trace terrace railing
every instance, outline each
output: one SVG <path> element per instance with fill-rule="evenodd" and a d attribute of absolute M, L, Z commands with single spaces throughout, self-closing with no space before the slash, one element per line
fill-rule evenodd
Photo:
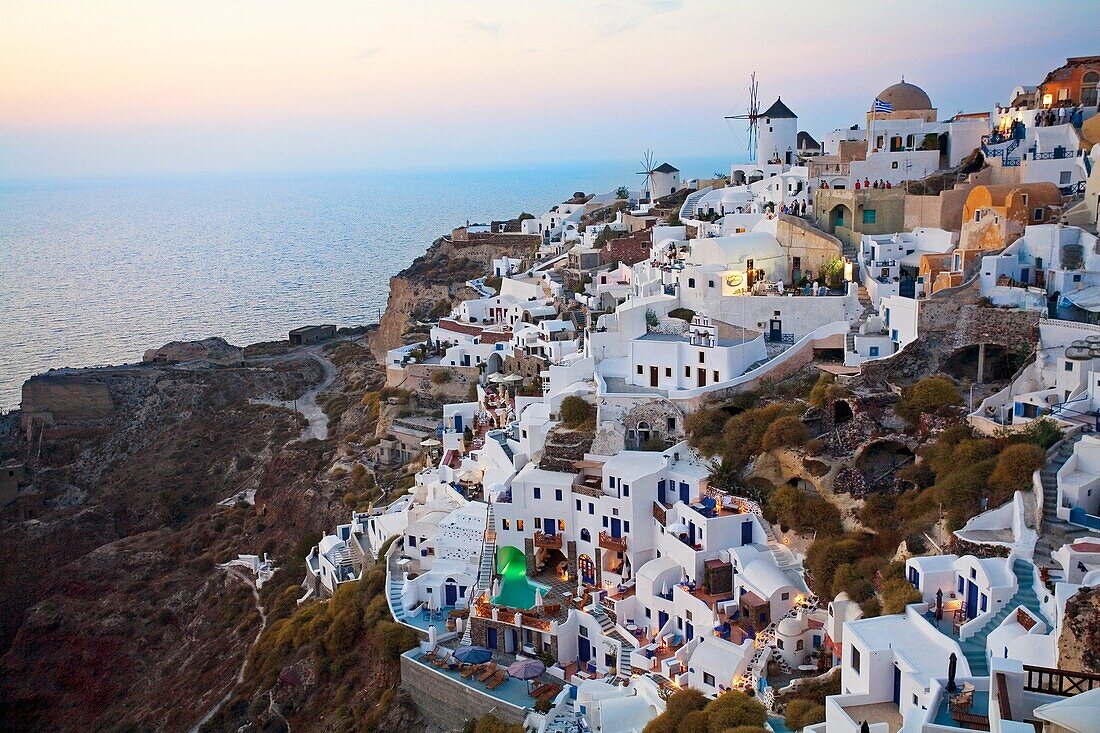
<path fill-rule="evenodd" d="M 535 532 L 533 538 L 533 542 L 536 547 L 555 549 L 561 549 L 562 545 L 562 536 L 558 534 L 548 534 L 540 530 Z"/>
<path fill-rule="evenodd" d="M 1027 675 L 1024 687 L 1025 691 L 1064 696 L 1071 696 L 1095 689 L 1100 689 L 1100 674 L 1077 672 L 1027 665 L 1022 666 Z"/>
<path fill-rule="evenodd" d="M 601 531 L 599 535 L 599 546 L 604 549 L 622 552 L 627 550 L 627 539 L 625 536 L 619 537 L 614 537 L 609 533 L 605 531 Z"/>

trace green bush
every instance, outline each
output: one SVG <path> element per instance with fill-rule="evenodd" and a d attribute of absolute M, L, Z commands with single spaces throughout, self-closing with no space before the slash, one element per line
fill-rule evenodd
<path fill-rule="evenodd" d="M 681 307 L 669 311 L 668 315 L 669 317 L 679 319 L 690 323 L 696 314 L 694 310 Z"/>
<path fill-rule="evenodd" d="M 671 695 L 666 702 L 666 712 L 675 718 L 679 719 L 696 710 L 701 710 L 707 705 L 708 701 L 701 691 L 689 687 L 678 690 Z"/>
<path fill-rule="evenodd" d="M 564 398 L 559 409 L 559 414 L 561 419 L 564 424 L 570 427 L 577 427 L 594 418 L 595 414 L 594 407 L 582 398 L 577 396 L 569 396 Z"/>
<path fill-rule="evenodd" d="M 897 405 L 896 411 L 910 426 L 915 426 L 919 421 L 921 413 L 935 413 L 947 407 L 962 405 L 962 398 L 954 382 L 949 378 L 942 376 L 925 377 L 911 387 L 905 390 Z"/>
<path fill-rule="evenodd" d="M 795 699 L 788 704 L 785 714 L 785 720 L 787 727 L 794 731 L 799 731 L 806 726 L 825 721 L 825 710 L 824 705 L 803 699 Z"/>
<path fill-rule="evenodd" d="M 761 441 L 761 449 L 770 450 L 802 446 L 809 438 L 809 431 L 799 418 L 793 415 L 789 415 L 780 418 L 767 427 Z"/>
<path fill-rule="evenodd" d="M 989 485 L 1009 495 L 1014 491 L 1027 491 L 1032 486 L 1032 474 L 1043 467 L 1046 461 L 1045 451 L 1038 445 L 1030 443 L 1019 443 L 1008 446 L 998 457 L 996 466 L 989 477 Z"/>
<path fill-rule="evenodd" d="M 709 718 L 708 727 L 709 733 L 721 733 L 728 729 L 743 726 L 762 727 L 766 721 L 767 711 L 762 704 L 739 691 L 727 691 L 709 703 L 703 711 Z"/>
<path fill-rule="evenodd" d="M 882 592 L 882 610 L 886 615 L 903 613 L 907 605 L 920 602 L 923 598 L 920 592 L 903 578 L 892 578 L 884 582 Z"/>

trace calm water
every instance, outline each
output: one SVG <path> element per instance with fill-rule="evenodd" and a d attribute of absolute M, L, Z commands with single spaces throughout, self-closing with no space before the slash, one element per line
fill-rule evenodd
<path fill-rule="evenodd" d="M 624 161 L 528 169 L 271 178 L 200 179 L 96 183 L 43 183 L 0 186 L 0 409 L 16 408 L 25 378 L 50 368 L 124 363 L 140 360 L 143 350 L 172 341 L 221 336 L 238 345 L 284 337 L 289 328 L 327 321 L 344 326 L 375 322 L 388 296 L 388 279 L 426 249 L 436 236 L 464 223 L 540 211 L 578 191 L 605 191 L 621 185 L 638 186 L 637 164 Z M 688 175 L 704 175 L 729 168 L 722 160 L 697 160 L 681 166 Z"/>

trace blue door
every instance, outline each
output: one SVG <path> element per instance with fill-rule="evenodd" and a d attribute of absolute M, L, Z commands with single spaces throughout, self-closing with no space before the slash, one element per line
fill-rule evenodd
<path fill-rule="evenodd" d="M 696 529 L 694 523 L 689 521 L 688 524 L 688 534 L 689 544 L 693 546 L 695 545 L 695 541 Z"/>
<path fill-rule="evenodd" d="M 463 423 L 462 416 L 456 414 L 454 417 L 455 431 L 461 433 L 463 430 Z"/>
<path fill-rule="evenodd" d="M 743 522 L 741 530 L 741 544 L 744 545 L 751 544 L 753 539 L 752 520 Z"/>
<path fill-rule="evenodd" d="M 549 518 L 544 518 L 543 523 L 544 533 L 548 535 L 555 535 L 556 533 L 557 523 L 555 519 Z"/>
<path fill-rule="evenodd" d="M 497 649 L 498 647 L 497 630 L 494 628 L 488 628 L 487 630 L 486 647 L 493 649 Z"/>
<path fill-rule="evenodd" d="M 691 623 L 686 623 L 686 640 L 688 641 L 692 640 L 694 635 L 693 626 Z"/>
<path fill-rule="evenodd" d="M 689 503 L 689 488 L 688 484 L 684 482 L 680 482 L 679 486 L 680 496 L 680 500 L 685 503 Z"/>
<path fill-rule="evenodd" d="M 616 518 L 611 518 L 610 523 L 611 536 L 615 538 L 621 537 L 622 523 L 620 519 Z"/>
<path fill-rule="evenodd" d="M 971 581 L 967 580 L 966 618 L 969 620 L 975 618 L 978 612 L 977 608 L 978 592 L 977 586 Z"/>
<path fill-rule="evenodd" d="M 453 606 L 456 604 L 458 596 L 458 587 L 454 584 L 448 584 L 444 586 L 445 594 L 445 604 L 449 606 Z"/>
<path fill-rule="evenodd" d="M 900 669 L 895 663 L 894 667 L 893 678 L 893 701 L 896 706 L 900 703 L 901 679 L 901 674 Z"/>
<path fill-rule="evenodd" d="M 589 661 L 591 657 L 591 648 L 589 640 L 583 637 L 578 637 L 578 656 L 581 662 L 585 663 Z"/>
<path fill-rule="evenodd" d="M 663 630 L 669 619 L 669 614 L 664 611 L 659 611 L 658 616 L 658 631 Z"/>

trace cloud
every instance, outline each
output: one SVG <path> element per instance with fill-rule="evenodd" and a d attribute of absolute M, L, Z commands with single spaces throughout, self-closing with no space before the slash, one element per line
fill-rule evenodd
<path fill-rule="evenodd" d="M 485 35 L 494 36 L 499 35 L 501 28 L 500 24 L 474 20 L 469 20 L 464 23 L 465 27 L 473 32 Z"/>
<path fill-rule="evenodd" d="M 647 0 L 628 2 L 621 2 L 617 0 L 611 0 L 597 5 L 597 12 L 604 17 L 598 28 L 602 35 L 614 35 L 622 33 L 639 25 L 654 15 L 676 12 L 684 6 L 682 0 Z"/>
<path fill-rule="evenodd" d="M 363 47 L 354 52 L 352 56 L 352 60 L 357 61 L 362 61 L 377 55 L 382 49 L 375 47 Z"/>

